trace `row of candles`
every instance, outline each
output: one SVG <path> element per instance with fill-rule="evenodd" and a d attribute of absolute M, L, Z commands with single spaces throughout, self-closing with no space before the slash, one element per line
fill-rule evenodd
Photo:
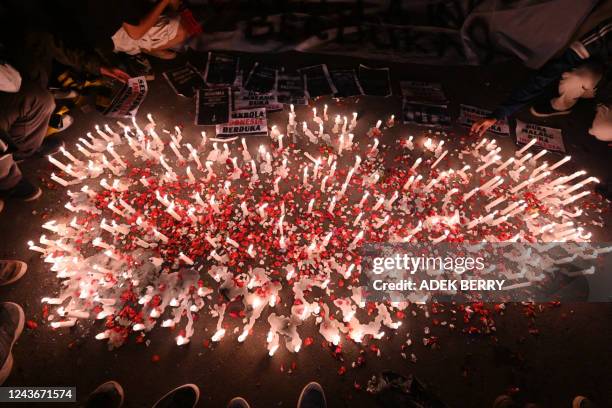
<path fill-rule="evenodd" d="M 270 202 L 254 204 L 242 201 L 236 211 L 241 223 L 248 224 L 256 218 L 276 234 L 280 251 L 300 242 L 289 225 L 291 217 L 313 217 L 316 210 L 334 213 L 339 206 L 348 208 L 354 189 L 361 186 L 365 192 L 352 203 L 358 210 L 347 223 L 354 231 L 346 249 L 353 251 L 375 230 L 384 230 L 400 209 L 417 196 L 442 195 L 443 207 L 453 214 L 457 213 L 455 195 L 465 202 L 476 196 L 488 201 L 480 206 L 483 211 L 462 224 L 464 234 L 478 236 L 480 227 L 497 227 L 515 217 L 519 232 L 510 239 L 518 242 L 527 233 L 548 240 L 577 241 L 590 239 L 582 227 L 564 221 L 569 217 L 577 217 L 582 213 L 566 211 L 564 207 L 588 195 L 582 188 L 597 180 L 591 176 L 571 185 L 573 180 L 585 174 L 581 172 L 554 178 L 552 172 L 570 160 L 569 155 L 551 165 L 541 161 L 547 153 L 544 149 L 535 155 L 526 151 L 537 142 L 532 141 L 506 160 L 501 158 L 501 149 L 494 140 L 482 139 L 461 153 L 474 160 L 459 170 L 436 171 L 450 154 L 443 140 L 435 142 L 432 135 L 422 142 L 423 155 L 412 161 L 401 188 L 387 194 L 374 195 L 382 176 L 363 164 L 380 160 L 381 120 L 368 132 L 373 143 L 362 150 L 353 135 L 357 125 L 357 113 L 350 119 L 336 115 L 328 135 L 324 124 L 329 121 L 326 106 L 322 118 L 314 108 L 312 119 L 319 127 L 318 132 L 309 131 L 306 121 L 298 132 L 295 109 L 291 107 L 286 135 L 316 144 L 327 144 L 334 150 L 325 157 L 314 158 L 307 152 L 293 151 L 277 127 L 271 127 L 270 136 L 275 145 L 268 149 L 262 144 L 253 156 L 244 137 L 240 139 L 242 163 L 229 144 L 210 140 L 203 131 L 197 147 L 184 142 L 181 128 L 163 132 L 171 140 L 164 142 L 156 130 L 156 124 L 151 114 L 143 130 L 133 118 L 131 125 L 118 123 L 123 130 L 123 138 L 107 125 L 95 128 L 97 137 L 90 133 L 75 146 L 84 158 L 79 159 L 65 149 L 61 151 L 66 162 L 50 156 L 49 161 L 72 180 L 52 174 L 53 181 L 67 187 L 101 177 L 100 187 L 116 196 L 135 187 L 128 175 L 129 155 L 143 161 L 158 163 L 160 184 L 181 180 L 197 187 L 220 181 L 218 193 L 202 196 L 198 187 L 190 194 L 191 202 L 186 208 L 167 195 L 155 190 L 156 202 L 176 222 L 198 224 L 198 215 L 223 213 L 224 196 L 231 196 L 233 184 L 239 184 L 244 171 L 250 172 L 249 187 L 267 183 L 277 197 L 281 197 L 281 183 L 300 183 L 303 189 L 323 193 L 289 214 L 283 201 L 273 207 L 281 208 L 277 219 L 269 218 Z M 118 247 L 91 233 L 91 246 L 105 250 L 94 257 L 95 266 L 69 242 L 83 230 L 74 217 L 70 224 L 46 223 L 45 227 L 62 237 L 56 241 L 41 237 L 40 246 L 30 242 L 30 249 L 41 252 L 60 278 L 69 280 L 71 291 L 77 286 L 81 295 L 65 306 L 68 290 L 59 298 L 44 298 L 44 302 L 63 306 L 58 316 L 69 318 L 51 322 L 53 327 L 74 326 L 76 319 L 89 317 L 89 311 L 83 310 L 84 298 L 104 306 L 99 319 L 119 312 L 109 298 L 101 298 L 97 291 L 108 291 L 100 277 L 108 274 L 124 279 L 125 262 Z M 287 273 L 286 281 L 292 281 L 294 294 L 302 303 L 288 317 L 269 314 L 268 351 L 273 355 L 284 336 L 288 350 L 295 352 L 302 347 L 297 328 L 306 317 L 319 315 L 320 307 L 304 300 L 303 291 L 317 285 L 327 290 L 334 269 L 345 280 L 360 273 L 360 266 L 336 264 L 325 268 L 325 279 L 299 278 L 294 269 Z M 319 316 L 320 332 L 325 339 L 337 345 L 345 333 L 354 341 L 361 341 L 364 335 L 382 337 L 381 326 L 397 328 L 400 322 L 393 322 L 382 303 L 376 320 L 364 326 L 354 314 L 361 304 L 341 301 L 334 305 L 342 311 L 344 324 Z M 251 286 L 238 291 L 249 313 L 249 319 L 237 340 L 244 341 L 265 307 L 274 307 L 280 291 L 264 273 L 259 273 Z M 396 239 L 406 243 L 419 237 L 437 243 L 446 240 L 460 221 L 454 215 L 447 217 L 429 217 Z M 149 316 L 154 319 L 162 315 L 167 306 L 195 313 L 205 306 L 201 299 L 211 294 L 202 288 L 194 295 L 183 289 L 164 294 L 163 306 L 149 306 Z M 131 239 L 144 254 L 151 254 L 153 248 L 165 246 L 172 239 L 140 217 L 136 223 L 145 233 Z M 228 258 L 218 250 L 243 251 L 255 260 L 260 252 L 251 243 L 245 248 L 228 236 L 223 240 L 206 234 L 212 249 L 209 258 L 219 265 L 226 265 Z M 526 217 L 527 202 L 512 199 L 518 193 L 529 189 L 554 210 L 550 213 L 561 220 L 557 222 L 534 213 Z M 90 186 L 84 186 L 79 193 L 69 193 L 71 200 L 66 207 L 71 212 L 97 213 L 93 200 L 97 193 Z M 333 232 L 327 231 L 304 246 L 308 262 L 322 262 L 321 255 L 330 244 Z M 111 235 L 113 242 L 131 235 L 128 224 L 102 218 L 98 229 Z M 138 210 L 133 203 L 118 198 L 109 202 L 107 209 L 115 216 L 126 219 Z M 229 286 L 234 274 L 212 268 L 208 274 Z M 218 310 L 218 324 L 211 340 L 220 341 L 225 334 L 222 311 Z M 175 339 L 179 345 L 188 343 L 193 330 L 190 318 L 187 330 Z M 181 251 L 178 260 L 189 268 L 200 262 Z M 153 324 L 149 321 L 132 325 L 133 331 L 150 330 Z M 411 135 L 403 144 L 411 153 L 419 143 Z M 175 313 L 175 318 L 163 320 L 163 327 L 175 326 L 182 318 Z M 96 337 L 112 340 L 112 332 L 107 330 Z M 339 166 L 348 161 L 346 175 L 340 177 Z M 227 165 L 227 174 L 215 173 L 215 167 Z M 152 183 L 142 177 L 138 182 L 146 189 Z M 129 146 L 120 156 L 116 149 L 125 143 Z M 478 184 L 462 195 L 462 186 Z M 146 296 L 139 299 L 144 306 L 150 303 Z M 300 164 L 300 176 L 292 178 Z M 527 231 L 521 229 L 521 223 L 527 224 Z M 162 261 L 154 266 L 161 271 Z M 253 288 L 265 289 L 255 294 Z M 164 153 L 168 145 L 172 154 Z M 65 255 L 53 256 L 58 250 Z M 391 117 L 386 125 L 394 124 Z"/>

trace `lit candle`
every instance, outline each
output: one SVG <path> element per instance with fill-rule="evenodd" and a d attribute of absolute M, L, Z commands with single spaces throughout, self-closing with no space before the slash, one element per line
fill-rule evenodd
<path fill-rule="evenodd" d="M 571 159 L 571 156 L 565 156 L 565 157 L 554 164 L 549 168 L 550 171 L 554 170 L 562 165 Z"/>
<path fill-rule="evenodd" d="M 333 214 L 334 209 L 336 204 L 336 197 L 332 197 L 330 204 L 328 208 L 328 212 Z"/>
<path fill-rule="evenodd" d="M 196 180 L 190 168 L 190 166 L 187 166 L 186 171 L 186 173 L 190 182 L 191 183 L 195 183 Z"/>
<path fill-rule="evenodd" d="M 175 220 L 180 221 L 182 220 L 180 216 L 179 216 L 174 209 L 175 205 L 174 202 L 171 202 L 169 206 L 166 208 L 166 212 L 168 212 Z"/>
<path fill-rule="evenodd" d="M 515 153 L 516 155 L 520 157 L 524 152 L 536 143 L 537 143 L 537 139 L 534 138 L 529 142 L 522 148 Z"/>
<path fill-rule="evenodd" d="M 436 167 L 445 157 L 448 154 L 448 150 L 445 150 L 432 165 L 431 167 L 432 169 Z"/>
<path fill-rule="evenodd" d="M 359 207 L 362 207 L 366 201 L 369 196 L 369 192 L 367 191 L 365 191 L 362 197 L 362 198 L 359 203 Z"/>
<path fill-rule="evenodd" d="M 326 177 L 323 177 L 321 184 L 321 188 L 320 190 L 321 192 L 325 192 L 326 183 L 328 179 L 328 176 L 324 176 Z"/>
<path fill-rule="evenodd" d="M 184 252 L 180 252 L 179 254 L 179 258 L 184 262 L 189 265 L 193 265 L 194 263 L 194 261 L 183 253 Z"/>
<path fill-rule="evenodd" d="M 51 180 L 52 180 L 65 187 L 69 185 L 69 182 L 58 176 L 53 173 L 51 175 Z"/>
<path fill-rule="evenodd" d="M 531 162 L 535 163 L 536 161 L 547 153 L 547 150 L 545 149 L 543 149 L 531 159 Z"/>
<path fill-rule="evenodd" d="M 59 161 L 53 157 L 52 156 L 48 156 L 48 160 L 62 171 L 67 172 L 67 167 Z"/>
<path fill-rule="evenodd" d="M 309 203 L 307 210 L 308 215 L 309 214 L 312 213 L 313 208 L 314 206 L 315 200 L 316 199 L 312 198 Z"/>

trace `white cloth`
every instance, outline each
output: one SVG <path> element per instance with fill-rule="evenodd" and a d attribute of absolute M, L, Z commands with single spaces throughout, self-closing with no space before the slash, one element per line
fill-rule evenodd
<path fill-rule="evenodd" d="M 135 40 L 130 37 L 122 26 L 112 37 L 115 52 L 123 52 L 132 55 L 138 54 L 142 51 L 148 51 L 162 47 L 175 38 L 178 32 L 180 21 L 180 17 L 172 18 L 165 16 L 161 16 L 153 27 L 152 27 L 139 39 Z"/>
<path fill-rule="evenodd" d="M 589 130 L 589 133 L 598 139 L 602 141 L 608 142 L 612 141 L 612 105 L 599 104 L 597 108 L 597 112 L 593 122 L 592 126 Z"/>
<path fill-rule="evenodd" d="M 559 97 L 551 99 L 551 104 L 554 109 L 560 111 L 568 110 L 573 107 L 579 98 L 594 98 L 597 86 L 602 77 L 602 71 L 591 65 L 587 64 L 575 68 L 571 71 L 563 73 L 562 77 L 559 83 Z"/>
<path fill-rule="evenodd" d="M 18 71 L 9 64 L 0 64 L 0 91 L 10 93 L 15 93 L 19 91 L 21 84 L 22 79 Z"/>

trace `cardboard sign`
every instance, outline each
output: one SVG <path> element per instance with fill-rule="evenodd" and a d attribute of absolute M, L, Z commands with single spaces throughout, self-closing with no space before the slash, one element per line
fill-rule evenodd
<path fill-rule="evenodd" d="M 516 139 L 517 144 L 526 144 L 536 137 L 537 141 L 535 145 L 544 149 L 554 151 L 565 152 L 565 149 L 561 129 L 557 129 L 539 125 L 527 123 L 517 120 L 516 131 Z"/>
<path fill-rule="evenodd" d="M 428 126 L 450 126 L 451 120 L 447 105 L 439 104 L 431 104 L 427 103 L 413 102 L 403 97 L 402 112 L 403 123 L 410 123 Z"/>
<path fill-rule="evenodd" d="M 233 85 L 237 77 L 239 65 L 239 57 L 213 52 L 209 52 L 205 69 L 204 77 L 206 84 L 210 87 L 227 87 Z"/>
<path fill-rule="evenodd" d="M 375 96 L 381 96 L 386 97 L 392 94 L 390 79 L 390 72 L 389 68 L 370 68 L 360 63 L 359 70 L 359 81 L 363 90 L 366 95 Z"/>
<path fill-rule="evenodd" d="M 488 117 L 491 117 L 492 111 L 487 110 L 468 105 L 460 104 L 460 111 L 458 120 L 460 124 L 469 128 L 476 122 L 481 119 Z M 490 132 L 501 135 L 509 136 L 510 132 L 509 125 L 506 119 L 499 120 L 487 130 Z"/>
<path fill-rule="evenodd" d="M 331 79 L 327 66 L 324 64 L 303 68 L 299 70 L 303 77 L 305 92 L 308 98 L 313 98 L 321 96 L 335 94 L 337 90 Z"/>
<path fill-rule="evenodd" d="M 300 105 L 307 105 L 308 101 L 306 97 L 302 76 L 298 74 L 280 74 L 278 80 L 278 94 L 277 98 L 279 103 L 289 105 L 289 104 Z"/>
<path fill-rule="evenodd" d="M 233 110 L 237 110 L 259 108 L 264 108 L 270 111 L 282 110 L 283 106 L 278 100 L 277 93 L 274 91 L 267 93 L 259 93 L 242 89 L 234 91 L 234 101 Z"/>
<path fill-rule="evenodd" d="M 258 63 L 255 63 L 248 76 L 244 84 L 245 90 L 261 93 L 269 93 L 275 91 L 277 86 L 277 78 L 278 72 L 276 69 L 262 65 Z"/>
<path fill-rule="evenodd" d="M 145 77 L 141 76 L 140 77 L 130 78 L 113 98 L 109 106 L 105 109 L 103 113 L 105 116 L 117 118 L 132 117 L 136 115 L 139 107 L 146 96 L 148 88 Z"/>
<path fill-rule="evenodd" d="M 266 108 L 256 108 L 258 109 L 239 110 L 232 112 L 228 123 L 216 126 L 216 131 L 217 137 L 229 137 L 239 135 L 266 135 L 268 131 L 267 124 Z"/>
<path fill-rule="evenodd" d="M 337 89 L 335 97 L 347 97 L 361 95 L 365 94 L 363 90 L 355 72 L 353 69 L 346 69 L 344 70 L 334 70 L 330 71 L 331 78 L 333 82 Z"/>
<path fill-rule="evenodd" d="M 163 73 L 164 78 L 166 79 L 174 91 L 180 96 L 189 97 L 193 97 L 197 89 L 201 89 L 205 87 L 205 82 L 201 74 L 195 67 L 188 63 L 185 66 L 169 70 Z"/>
<path fill-rule="evenodd" d="M 417 81 L 401 81 L 400 86 L 403 97 L 412 102 L 425 102 L 435 104 L 447 104 L 448 100 L 443 92 L 441 84 L 437 83 Z"/>
<path fill-rule="evenodd" d="M 195 125 L 215 125 L 229 122 L 230 108 L 231 88 L 218 89 L 214 88 L 212 89 L 202 89 L 197 91 L 196 104 L 196 114 Z"/>

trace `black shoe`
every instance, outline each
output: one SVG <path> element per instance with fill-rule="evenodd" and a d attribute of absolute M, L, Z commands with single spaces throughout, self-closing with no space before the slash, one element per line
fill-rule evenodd
<path fill-rule="evenodd" d="M 250 406 L 248 402 L 244 399 L 240 397 L 236 397 L 231 400 L 227 406 L 227 408 L 250 408 Z"/>
<path fill-rule="evenodd" d="M 196 404 L 198 402 L 200 393 L 198 387 L 194 384 L 186 384 L 176 388 L 165 395 L 154 404 L 153 408 L 193 408 Z"/>
<path fill-rule="evenodd" d="M 570 113 L 570 110 L 562 110 L 562 111 L 554 109 L 551 104 L 550 100 L 545 100 L 535 104 L 530 107 L 530 112 L 533 116 L 540 117 L 550 117 L 555 116 L 566 115 Z"/>
<path fill-rule="evenodd" d="M 22 333 L 25 322 L 25 315 L 23 309 L 18 304 L 10 302 L 4 302 L 0 304 L 0 385 L 4 383 L 12 370 L 13 362 L 12 349 L 14 344 Z"/>
<path fill-rule="evenodd" d="M 13 283 L 20 279 L 26 273 L 27 269 L 27 264 L 24 262 L 16 260 L 0 260 L 0 286 L 5 286 Z"/>
<path fill-rule="evenodd" d="M 16 186 L 10 189 L 5 192 L 5 197 L 13 199 L 17 199 L 28 202 L 38 199 L 42 194 L 42 190 L 37 186 L 33 184 L 25 178 L 22 178 Z"/>
<path fill-rule="evenodd" d="M 120 384 L 115 381 L 108 381 L 97 387 L 89 396 L 85 405 L 86 408 L 118 408 L 122 406 L 124 399 L 124 393 Z"/>
<path fill-rule="evenodd" d="M 327 406 L 325 396 L 323 389 L 320 384 L 316 382 L 312 382 L 304 387 L 299 398 L 297 408 L 326 408 Z"/>

